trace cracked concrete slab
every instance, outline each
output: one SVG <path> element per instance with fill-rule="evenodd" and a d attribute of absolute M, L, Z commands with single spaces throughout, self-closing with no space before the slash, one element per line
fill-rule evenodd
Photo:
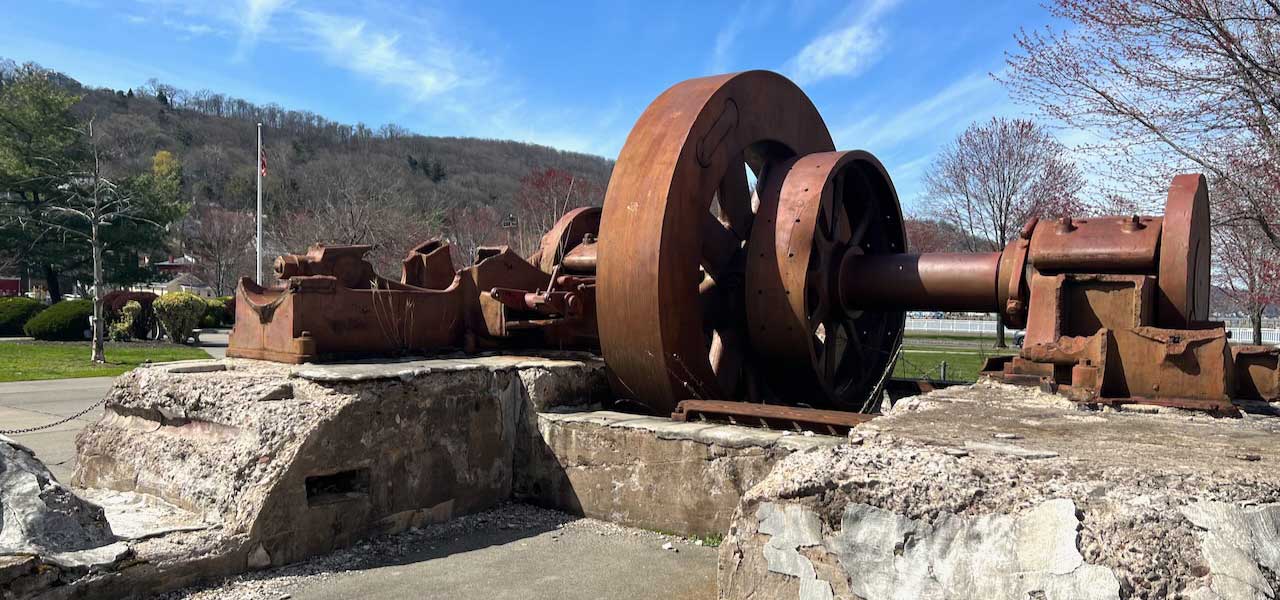
<path fill-rule="evenodd" d="M 1280 547 L 1280 482 L 1274 466 L 1280 455 L 1280 418 L 1256 416 L 1246 419 L 1219 419 L 1181 412 L 1086 411 L 1071 402 L 1031 389 L 987 383 L 948 389 L 904 401 L 852 432 L 863 442 L 790 454 L 743 497 L 719 556 L 719 586 L 721 599 L 795 598 L 810 580 L 778 572 L 772 514 L 808 511 L 820 520 L 824 544 L 795 549 L 839 598 L 1065 599 L 1070 598 L 1194 598 L 1205 600 L 1275 598 Z"/>

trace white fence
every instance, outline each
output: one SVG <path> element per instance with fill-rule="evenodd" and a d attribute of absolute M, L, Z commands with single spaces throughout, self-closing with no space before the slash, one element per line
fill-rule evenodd
<path fill-rule="evenodd" d="M 918 333 L 934 333 L 951 334 L 990 335 L 994 336 L 996 325 L 995 320 L 907 318 L 906 323 L 906 331 Z M 1239 343 L 1252 343 L 1252 329 L 1248 327 L 1229 327 L 1232 341 Z M 1280 329 L 1274 328 L 1264 328 L 1262 334 L 1264 344 L 1280 344 Z"/>

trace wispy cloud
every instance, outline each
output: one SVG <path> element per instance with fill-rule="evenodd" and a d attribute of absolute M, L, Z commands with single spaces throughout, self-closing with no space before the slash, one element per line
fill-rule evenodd
<path fill-rule="evenodd" d="M 960 77 L 928 96 L 899 110 L 881 111 L 866 111 L 862 107 L 846 108 L 844 113 L 862 115 L 850 123 L 834 123 L 833 132 L 837 147 L 866 149 L 880 157 L 889 168 L 901 201 L 909 208 L 915 205 L 923 195 L 923 175 L 936 153 L 972 122 L 989 119 L 994 116 L 1019 116 L 1025 112 L 1012 103 L 1003 88 L 985 72 L 977 72 Z M 881 101 L 878 106 L 892 105 Z"/>
<path fill-rule="evenodd" d="M 364 19 L 299 10 L 298 14 L 314 41 L 312 48 L 324 56 L 329 63 L 369 78 L 384 85 L 400 88 L 408 92 L 410 101 L 422 101 L 465 85 L 476 83 L 485 76 L 472 70 L 463 71 L 459 63 L 464 61 L 472 66 L 479 61 L 467 56 L 465 51 L 441 42 L 429 34 L 421 34 L 413 51 L 408 50 L 399 34 L 380 31 Z"/>
<path fill-rule="evenodd" d="M 846 17 L 843 26 L 827 32 L 814 39 L 801 49 L 799 53 L 787 62 L 785 69 L 798 84 L 805 85 L 834 77 L 851 77 L 861 73 L 877 60 L 887 35 L 880 23 L 881 17 L 899 0 L 870 0 Z"/>
<path fill-rule="evenodd" d="M 846 144 L 879 152 L 892 149 L 897 145 L 910 142 L 932 144 L 943 142 L 975 120 L 1016 111 L 1002 87 L 984 72 L 970 74 L 952 82 L 934 94 L 892 114 L 867 114 L 855 122 L 837 129 L 835 137 Z"/>
<path fill-rule="evenodd" d="M 717 33 L 708 66 L 708 73 L 722 73 L 730 71 L 734 68 L 733 52 L 738 40 L 747 29 L 757 26 L 767 21 L 773 12 L 773 4 L 766 2 L 758 2 L 744 1 L 739 6 L 737 11 L 725 26 Z"/>
<path fill-rule="evenodd" d="M 235 13 L 238 22 L 239 38 L 236 54 L 237 58 L 242 58 L 255 46 L 260 35 L 270 23 L 272 16 L 289 5 L 291 0 L 243 0 L 242 10 Z"/>

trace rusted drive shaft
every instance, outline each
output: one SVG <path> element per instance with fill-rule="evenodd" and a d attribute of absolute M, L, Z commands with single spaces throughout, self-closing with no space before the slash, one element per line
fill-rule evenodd
<path fill-rule="evenodd" d="M 838 287 L 842 304 L 846 310 L 883 310 L 887 311 L 922 310 L 982 312 L 1000 312 L 998 288 L 1001 252 L 986 253 L 945 253 L 862 255 L 846 254 L 839 272 Z"/>

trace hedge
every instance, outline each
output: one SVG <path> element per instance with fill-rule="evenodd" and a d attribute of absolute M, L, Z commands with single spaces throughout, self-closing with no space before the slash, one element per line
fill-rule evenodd
<path fill-rule="evenodd" d="M 226 327 L 231 326 L 234 322 L 234 296 L 223 296 L 225 297 L 209 298 L 205 299 L 207 306 L 206 311 L 200 322 L 200 326 L 204 328 Z"/>
<path fill-rule="evenodd" d="M 140 317 L 143 311 L 142 307 L 138 301 L 131 300 L 125 304 L 121 310 L 118 318 L 111 323 L 107 331 L 109 339 L 113 341 L 126 341 L 136 338 L 134 334 L 135 324 Z"/>
<path fill-rule="evenodd" d="M 187 292 L 177 292 L 164 295 L 155 301 L 154 306 L 157 317 L 165 331 L 166 335 L 172 343 L 184 344 L 191 338 L 192 332 L 200 322 L 201 318 L 206 310 L 207 304 L 201 297 Z"/>
<path fill-rule="evenodd" d="M 25 334 L 40 340 L 86 340 L 85 332 L 90 328 L 89 322 L 93 311 L 93 303 L 89 300 L 70 300 L 56 303 L 28 320 L 24 327 Z"/>
<path fill-rule="evenodd" d="M 155 323 L 156 315 L 152 304 L 159 296 L 150 292 L 138 292 L 117 290 L 110 292 L 104 296 L 104 307 L 108 321 L 113 326 L 123 318 L 123 308 L 130 301 L 139 303 L 140 313 L 133 318 L 131 327 L 126 330 L 118 329 L 116 335 L 125 335 L 129 338 L 143 340 L 147 339 Z"/>
<path fill-rule="evenodd" d="M 23 326 L 34 316 L 47 307 L 41 302 L 24 296 L 0 298 L 0 335 L 11 336 L 23 335 Z"/>

